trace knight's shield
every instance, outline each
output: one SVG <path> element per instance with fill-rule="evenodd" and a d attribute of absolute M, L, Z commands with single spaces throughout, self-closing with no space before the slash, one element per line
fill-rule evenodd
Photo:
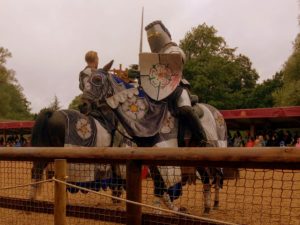
<path fill-rule="evenodd" d="M 169 96 L 176 88 L 180 82 L 182 78 L 182 69 L 183 65 L 181 55 L 179 54 L 168 54 L 146 53 L 142 53 L 139 55 L 140 77 L 141 81 L 141 85 L 144 90 L 150 98 L 154 100 L 159 101 Z"/>

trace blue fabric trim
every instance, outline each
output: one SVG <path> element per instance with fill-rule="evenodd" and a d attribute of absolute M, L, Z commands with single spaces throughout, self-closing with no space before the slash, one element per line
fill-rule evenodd
<path fill-rule="evenodd" d="M 130 84 L 131 83 L 126 83 L 125 81 L 118 77 L 114 75 L 112 75 L 113 78 L 115 82 L 119 83 L 117 84 L 121 84 L 127 89 L 134 88 L 134 85 Z M 139 92 L 138 97 L 144 98 L 145 97 L 145 93 L 142 88 L 138 88 Z"/>
<path fill-rule="evenodd" d="M 182 194 L 182 184 L 180 183 L 178 183 L 176 184 L 171 187 L 167 189 L 167 193 L 169 194 L 171 201 L 173 201 L 179 198 Z"/>
<path fill-rule="evenodd" d="M 111 77 L 113 77 L 115 81 L 119 84 L 123 84 L 126 89 L 132 88 L 135 87 L 131 84 L 127 83 L 118 77 L 114 75 Z"/>

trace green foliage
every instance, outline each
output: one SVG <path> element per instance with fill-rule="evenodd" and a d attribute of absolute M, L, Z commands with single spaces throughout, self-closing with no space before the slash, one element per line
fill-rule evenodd
<path fill-rule="evenodd" d="M 260 84 L 257 84 L 254 90 L 251 95 L 246 99 L 248 100 L 247 104 L 249 108 L 257 108 L 272 107 L 275 105 L 275 101 L 273 96 L 272 93 L 281 89 L 283 85 L 283 75 L 282 71 L 280 71 L 273 76 L 272 79 L 268 79 L 262 82 L 264 83 Z"/>
<path fill-rule="evenodd" d="M 70 109 L 79 110 L 79 105 L 83 104 L 82 103 L 82 99 L 81 101 L 82 94 L 81 94 L 77 96 L 76 96 L 69 105 L 68 109 L 69 108 Z"/>
<path fill-rule="evenodd" d="M 11 57 L 11 53 L 6 49 L 0 46 L 0 107 L 0 119 L 13 119 L 18 120 L 27 119 L 31 119 L 32 115 L 30 113 L 30 104 L 27 100 L 22 92 L 23 90 L 21 86 L 18 83 L 17 79 L 15 78 L 15 74 L 13 70 L 8 70 L 5 65 L 7 58 Z"/>
<path fill-rule="evenodd" d="M 183 40 L 180 41 L 180 47 L 183 49 L 187 56 L 187 60 L 183 72 L 186 79 L 190 81 L 192 88 L 192 92 L 196 94 L 200 97 L 201 101 L 212 105 L 220 109 L 225 109 L 248 108 L 247 99 L 255 89 L 256 82 L 259 77 L 256 71 L 252 68 L 252 64 L 249 58 L 240 54 L 239 55 L 235 54 L 236 49 L 228 47 L 223 37 L 217 36 L 217 31 L 214 27 L 210 27 L 205 24 L 202 24 L 188 32 Z"/>
<path fill-rule="evenodd" d="M 278 106 L 300 106 L 300 80 L 296 80 L 292 82 L 285 82 L 282 88 L 279 90 L 273 93 L 276 103 L 275 105 Z"/>
<path fill-rule="evenodd" d="M 54 110 L 52 111 L 56 111 L 60 109 L 61 109 L 60 103 L 56 95 L 55 95 L 52 102 L 50 104 L 48 108 L 49 109 Z"/>
<path fill-rule="evenodd" d="M 275 105 L 278 106 L 293 106 L 300 105 L 300 34 L 298 34 L 294 43 L 294 49 L 292 54 L 288 59 L 283 68 L 283 86 L 280 90 L 274 91 L 273 96 L 275 100 Z"/>

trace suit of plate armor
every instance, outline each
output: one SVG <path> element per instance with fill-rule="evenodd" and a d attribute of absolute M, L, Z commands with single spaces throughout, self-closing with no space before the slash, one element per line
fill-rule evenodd
<path fill-rule="evenodd" d="M 168 103 L 172 106 L 173 110 L 171 109 L 176 116 L 185 122 L 187 122 L 190 129 L 193 135 L 194 140 L 198 146 L 205 146 L 207 140 L 198 116 L 192 107 L 192 106 L 188 89 L 185 86 L 189 83 L 184 79 L 182 79 L 180 84 L 171 95 L 167 97 Z M 185 54 L 183 51 L 176 43 L 172 42 L 171 35 L 167 29 L 161 21 L 154 21 L 145 27 L 151 51 L 154 53 L 169 53 L 180 54 L 182 58 L 182 62 L 184 65 L 186 58 Z"/>

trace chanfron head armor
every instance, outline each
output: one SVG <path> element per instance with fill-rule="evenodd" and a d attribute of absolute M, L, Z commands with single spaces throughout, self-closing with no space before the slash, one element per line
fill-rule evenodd
<path fill-rule="evenodd" d="M 159 53 L 162 48 L 172 41 L 171 38 L 171 36 L 168 30 L 161 21 L 154 21 L 145 27 L 146 33 L 147 31 L 147 36 L 151 51 L 155 53 Z"/>

